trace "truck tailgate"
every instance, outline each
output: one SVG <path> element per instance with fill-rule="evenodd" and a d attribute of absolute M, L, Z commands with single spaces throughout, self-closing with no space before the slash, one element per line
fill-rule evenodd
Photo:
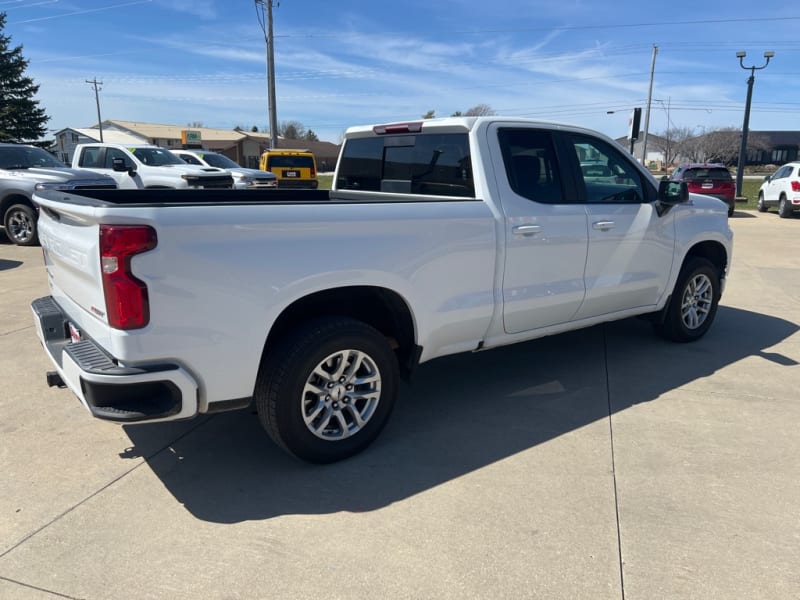
<path fill-rule="evenodd" d="M 71 316 L 76 319 L 80 327 L 91 327 L 93 320 L 97 326 L 102 322 L 104 330 L 107 323 L 105 317 L 105 301 L 100 270 L 99 247 L 99 224 L 92 219 L 92 209 L 88 207 L 50 201 L 37 198 L 41 208 L 39 218 L 39 233 L 51 294 L 60 305 L 71 308 L 78 307 L 80 311 L 71 311 Z"/>

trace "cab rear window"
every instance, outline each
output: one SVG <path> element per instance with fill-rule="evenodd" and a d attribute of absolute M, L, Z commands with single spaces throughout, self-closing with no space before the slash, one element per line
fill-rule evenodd
<path fill-rule="evenodd" d="M 448 133 L 387 136 L 350 139 L 346 142 L 340 162 L 337 180 L 337 189 L 442 196 L 475 197 L 468 137 L 466 133 Z"/>

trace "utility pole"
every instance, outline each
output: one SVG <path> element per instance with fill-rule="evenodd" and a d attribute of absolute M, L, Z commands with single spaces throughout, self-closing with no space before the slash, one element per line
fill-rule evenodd
<path fill-rule="evenodd" d="M 642 148 L 642 164 L 647 169 L 647 160 L 646 162 L 647 154 L 647 143 L 651 108 L 653 84 L 656 59 L 658 51 L 658 46 L 654 44 L 653 48 L 649 89 L 647 103 Z"/>
<path fill-rule="evenodd" d="M 267 104 L 269 120 L 270 140 L 270 148 L 273 149 L 277 147 L 277 136 L 278 138 L 277 124 L 275 82 L 274 56 L 273 16 L 272 12 L 274 0 L 255 0 L 256 11 L 259 19 L 259 23 L 264 33 L 266 46 L 266 53 L 267 99 Z M 275 1 L 274 7 L 279 7 L 279 1 Z"/>
<path fill-rule="evenodd" d="M 746 158 L 746 150 L 748 134 L 751 103 L 754 80 L 754 71 L 764 69 L 768 65 L 771 58 L 775 55 L 774 51 L 767 51 L 763 53 L 767 63 L 759 67 L 746 67 L 742 62 L 747 53 L 742 51 L 736 53 L 742 68 L 751 72 L 750 76 L 747 81 L 747 86 L 748 84 L 740 149 L 737 166 L 736 185 L 736 196 L 741 198 L 742 192 L 743 177 Z"/>
<path fill-rule="evenodd" d="M 102 123 L 100 114 L 99 91 L 103 88 L 99 88 L 99 85 L 102 85 L 102 82 L 97 82 L 96 77 L 92 80 L 86 80 L 86 82 L 92 85 L 94 89 L 96 101 L 98 124 L 100 138 L 100 142 L 104 142 L 102 128 Z"/>

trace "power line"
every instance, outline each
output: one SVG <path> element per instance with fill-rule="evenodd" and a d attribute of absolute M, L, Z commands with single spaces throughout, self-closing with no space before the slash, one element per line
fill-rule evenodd
<path fill-rule="evenodd" d="M 713 24 L 766 22 L 800 20 L 800 16 L 795 17 L 756 17 L 720 19 L 668 21 L 620 24 L 561 26 L 547 27 L 452 30 L 437 29 L 434 33 L 441 34 L 445 33 L 460 34 L 482 34 L 515 33 L 592 30 L 650 27 L 679 26 Z M 356 32 L 332 34 L 285 34 L 276 37 L 287 38 L 343 38 L 352 37 L 383 36 L 393 34 L 405 34 L 409 32 L 399 31 L 376 31 L 374 32 Z M 425 33 L 425 31 L 415 30 L 419 33 Z"/>

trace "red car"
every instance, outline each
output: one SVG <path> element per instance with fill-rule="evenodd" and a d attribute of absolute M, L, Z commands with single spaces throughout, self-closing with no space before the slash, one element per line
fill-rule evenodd
<path fill-rule="evenodd" d="M 735 204 L 735 184 L 730 172 L 724 164 L 710 163 L 683 163 L 678 166 L 669 179 L 677 181 L 685 181 L 690 192 L 713 196 L 725 202 L 728 206 L 728 216 L 733 215 Z"/>

